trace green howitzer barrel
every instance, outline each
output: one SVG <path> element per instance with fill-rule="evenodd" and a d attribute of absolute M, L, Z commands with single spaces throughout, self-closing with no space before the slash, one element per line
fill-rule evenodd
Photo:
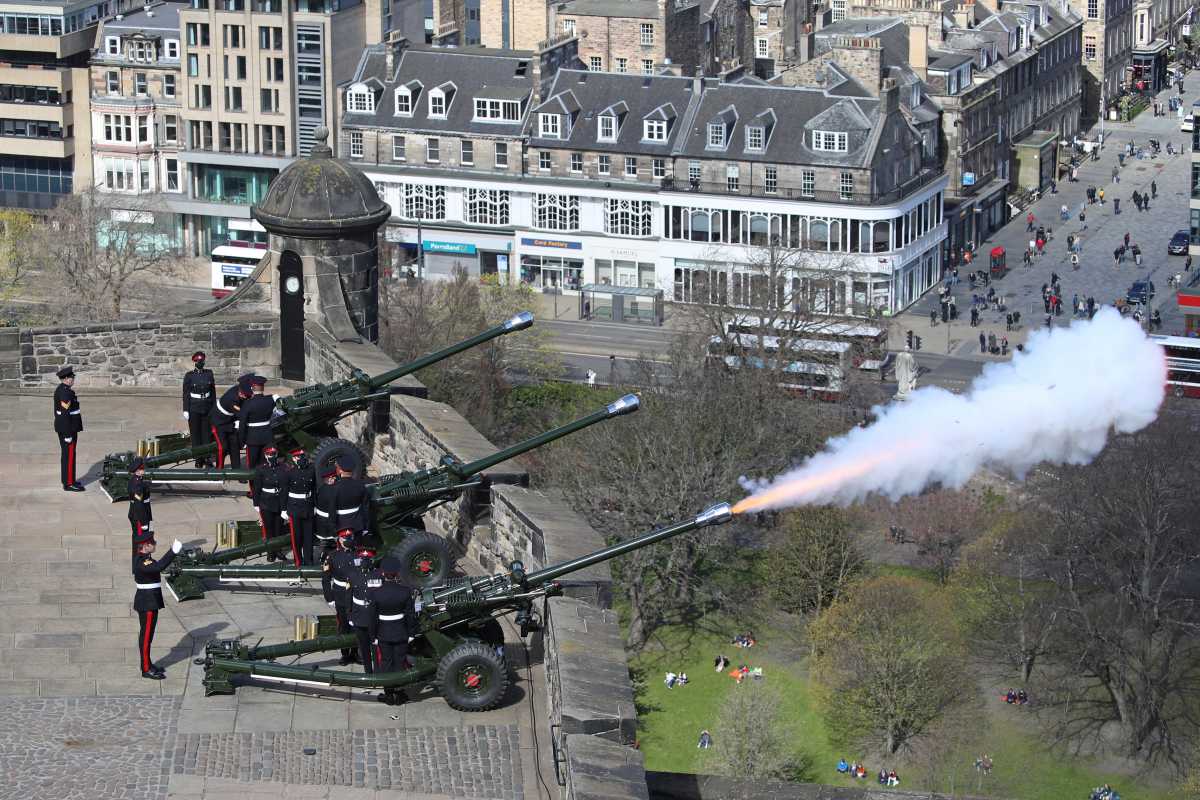
<path fill-rule="evenodd" d="M 472 478 L 490 467 L 607 419 L 631 413 L 640 407 L 640 399 L 631 393 L 588 415 L 472 462 L 463 463 L 447 457 L 439 467 L 385 478 L 372 486 L 370 499 L 374 520 L 373 529 L 382 541 L 381 552 L 389 552 L 404 563 L 409 579 L 416 585 L 444 580 L 450 571 L 451 557 L 449 546 L 440 538 L 414 530 L 418 525 L 418 518 L 434 507 L 457 498 L 463 491 L 480 483 Z M 271 539 L 207 553 L 189 549 L 176 559 L 167 575 L 167 582 L 177 600 L 195 599 L 204 595 L 203 578 L 211 577 L 230 582 L 296 582 L 319 576 L 319 568 L 286 567 L 276 564 L 231 564 L 251 557 L 291 549 L 290 536 L 279 536 Z M 252 476 L 252 470 L 145 470 L 148 477 L 205 476 L 244 481 Z M 411 537 L 412 547 L 401 547 L 401 543 Z"/>
<path fill-rule="evenodd" d="M 144 472 L 144 478 L 161 483 L 177 484 L 188 483 L 220 484 L 226 481 L 246 482 L 253 477 L 254 471 L 247 469 L 164 468 L 147 467 Z M 109 460 L 113 456 L 106 456 L 101 484 L 102 488 L 113 503 L 128 500 L 130 473 L 128 464 L 115 462 L 110 465 Z"/>
<path fill-rule="evenodd" d="M 607 419 L 635 412 L 641 406 L 637 395 L 629 394 L 586 416 L 535 436 L 480 459 L 464 463 L 446 455 L 438 466 L 414 472 L 385 477 L 373 487 L 371 500 L 377 528 L 382 529 L 392 525 L 400 525 L 427 512 L 433 505 L 442 503 L 454 498 L 464 489 L 479 483 L 467 481 L 488 469 L 514 457 L 538 448 Z"/>
<path fill-rule="evenodd" d="M 300 447 L 311 453 L 324 438 L 336 437 L 335 423 L 349 414 L 368 408 L 371 402 L 389 396 L 388 384 L 452 356 L 504 335 L 529 328 L 535 321 L 531 312 L 521 312 L 503 323 L 467 339 L 374 376 L 357 369 L 346 380 L 303 387 L 287 397 L 278 399 L 270 427 L 277 447 L 288 450 Z M 113 500 L 122 499 L 128 493 L 119 483 L 121 475 L 127 473 L 135 455 L 132 451 L 107 454 L 102 463 L 101 485 Z M 217 449 L 215 442 L 197 447 L 188 447 L 145 457 L 145 467 L 150 468 L 213 456 Z"/>
<path fill-rule="evenodd" d="M 238 674 L 272 682 L 323 687 L 352 686 L 393 690 L 433 679 L 452 708 L 465 711 L 487 710 L 499 704 L 507 690 L 509 669 L 503 658 L 503 631 L 495 616 L 512 611 L 523 636 L 541 626 L 533 606 L 535 600 L 562 594 L 558 578 L 624 554 L 700 528 L 725 523 L 733 517 L 728 503 L 716 504 L 692 518 L 601 549 L 584 556 L 529 573 L 516 561 L 506 573 L 489 577 L 458 579 L 447 585 L 422 590 L 410 653 L 413 666 L 407 670 L 369 675 L 326 668 L 319 665 L 279 664 L 274 660 L 355 647 L 355 635 L 331 635 L 273 645 L 248 645 L 235 639 L 210 642 L 203 657 L 205 694 L 227 694 L 236 691 L 232 678 Z"/>

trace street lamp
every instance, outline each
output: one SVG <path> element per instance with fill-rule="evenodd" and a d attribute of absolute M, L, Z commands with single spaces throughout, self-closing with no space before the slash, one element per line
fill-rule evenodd
<path fill-rule="evenodd" d="M 418 250 L 417 256 L 418 264 L 418 279 L 423 280 L 424 255 L 423 246 L 423 204 L 418 204 L 417 209 L 417 226 L 418 240 L 417 244 Z"/>

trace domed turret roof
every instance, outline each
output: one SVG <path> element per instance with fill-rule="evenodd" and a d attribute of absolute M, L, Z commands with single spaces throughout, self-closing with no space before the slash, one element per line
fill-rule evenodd
<path fill-rule="evenodd" d="M 298 159 L 284 169 L 272 182 L 265 198 L 251 209 L 251 213 L 270 233 L 305 238 L 327 238 L 350 232 L 376 228 L 391 216 L 390 206 L 383 202 L 371 181 L 356 166 L 335 158 L 327 142 L 329 130 L 322 125 L 313 133 L 316 140 L 309 157 Z"/>

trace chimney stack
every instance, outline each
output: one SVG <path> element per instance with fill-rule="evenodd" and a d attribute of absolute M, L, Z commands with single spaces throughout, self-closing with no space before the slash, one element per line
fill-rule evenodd
<path fill-rule="evenodd" d="M 909 63 L 912 69 L 922 81 L 927 80 L 928 56 L 928 27 L 925 25 L 909 24 Z"/>
<path fill-rule="evenodd" d="M 885 118 L 899 112 L 899 87 L 894 78 L 887 78 L 882 81 L 881 94 L 881 113 Z"/>

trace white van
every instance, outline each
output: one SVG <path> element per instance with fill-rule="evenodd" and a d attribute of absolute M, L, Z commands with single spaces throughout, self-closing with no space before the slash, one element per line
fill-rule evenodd
<path fill-rule="evenodd" d="M 1190 133 L 1194 131 L 1194 122 L 1192 114 L 1189 113 L 1184 115 L 1181 121 L 1180 128 L 1181 132 Z"/>

